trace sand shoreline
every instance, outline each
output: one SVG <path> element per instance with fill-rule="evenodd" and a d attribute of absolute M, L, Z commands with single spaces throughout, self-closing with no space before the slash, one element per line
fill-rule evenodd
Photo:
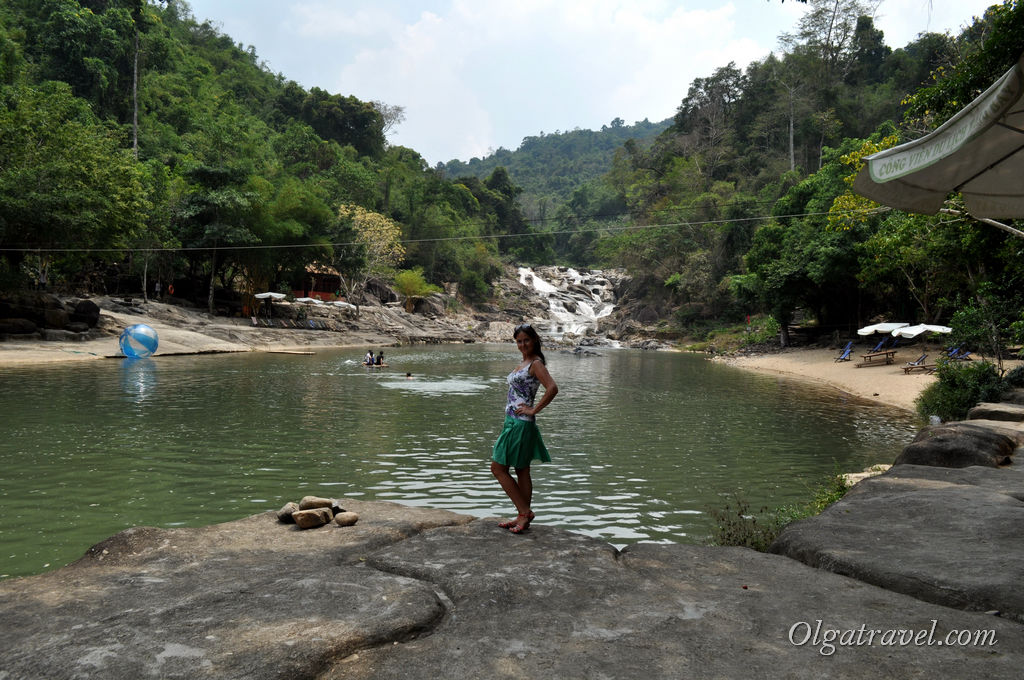
<path fill-rule="evenodd" d="M 105 333 L 86 341 L 53 341 L 36 338 L 0 341 L 0 368 L 122 357 L 114 330 L 136 323 L 147 323 L 158 332 L 161 344 L 155 357 L 220 353 L 294 351 L 358 348 L 360 357 L 366 349 L 398 345 L 398 339 L 375 327 L 370 320 L 347 332 L 333 332 L 256 328 L 242 320 L 221 318 L 150 303 L 144 313 L 127 314 L 103 309 Z M 915 411 L 915 398 L 937 378 L 920 371 L 906 374 L 901 367 L 926 352 L 934 358 L 942 351 L 940 347 L 917 345 L 897 351 L 894 363 L 859 367 L 860 357 L 855 350 L 852 361 L 836 362 L 838 349 L 792 348 L 778 351 L 717 357 L 712 359 L 741 369 L 783 376 L 833 388 L 850 395 L 909 411 Z"/>
<path fill-rule="evenodd" d="M 830 387 L 850 395 L 910 411 L 914 411 L 914 401 L 923 389 L 935 380 L 935 376 L 919 372 L 907 375 L 900 366 L 911 359 L 898 356 L 895 364 L 860 368 L 849 362 L 835 363 L 836 350 L 797 348 L 773 353 L 720 357 L 713 359 L 737 368 L 792 378 Z M 152 324 L 160 336 L 160 348 L 155 358 L 220 353 L 303 351 L 352 348 L 360 350 L 360 357 L 367 347 L 394 346 L 394 338 L 361 333 L 357 336 L 303 332 L 298 337 L 285 331 L 269 331 L 254 337 L 238 335 L 232 339 L 220 339 L 195 331 L 167 327 L 157 322 Z M 23 340 L 0 342 L 0 368 L 65 363 L 79 361 L 123 358 L 115 335 L 82 342 Z M 136 323 L 152 321 L 148 319 L 131 319 Z"/>
<path fill-rule="evenodd" d="M 936 376 L 921 372 L 905 373 L 902 366 L 926 352 L 935 355 L 941 349 L 925 348 L 908 349 L 896 355 L 893 363 L 858 367 L 859 359 L 855 354 L 853 361 L 835 362 L 839 350 L 814 348 L 792 348 L 776 352 L 722 357 L 715 359 L 734 367 L 804 380 L 834 388 L 847 394 L 913 412 L 916 399 L 925 388 L 936 380 Z"/>
<path fill-rule="evenodd" d="M 399 345 L 396 338 L 370 327 L 369 319 L 364 327 L 344 332 L 277 329 L 255 327 L 248 320 L 217 317 L 150 301 L 144 312 L 129 314 L 102 308 L 100 325 L 87 340 L 44 340 L 35 335 L 30 339 L 10 339 L 0 342 L 0 367 L 22 366 L 105 359 L 123 359 L 117 338 L 120 330 L 130 325 L 141 323 L 151 326 L 158 334 L 159 346 L 154 358 L 222 353 L 292 351 L 327 349 L 360 348 L 359 357 L 370 347 L 378 348 Z"/>

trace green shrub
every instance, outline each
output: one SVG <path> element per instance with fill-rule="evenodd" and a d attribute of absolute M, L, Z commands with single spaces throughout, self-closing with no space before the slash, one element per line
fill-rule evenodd
<path fill-rule="evenodd" d="M 402 270 L 397 273 L 394 280 L 396 289 L 403 295 L 408 298 L 417 297 L 423 297 L 432 293 L 441 291 L 441 288 L 426 281 L 421 266 L 410 270 Z"/>
<path fill-rule="evenodd" d="M 767 507 L 762 507 L 756 514 L 752 514 L 747 503 L 741 499 L 737 499 L 734 507 L 727 505 L 721 510 L 711 510 L 709 513 L 716 523 L 709 542 L 713 545 L 747 547 L 764 553 L 777 536 L 781 528 L 775 515 L 769 511 Z"/>
<path fill-rule="evenodd" d="M 843 497 L 849 488 L 842 475 L 837 472 L 820 485 L 811 490 L 811 501 L 782 507 L 773 511 L 764 506 L 756 513 L 751 513 L 748 504 L 740 498 L 735 501 L 735 509 L 730 504 L 721 510 L 708 511 L 716 523 L 709 541 L 710 545 L 747 547 L 764 553 L 785 526 L 792 522 L 819 514 L 830 505 Z"/>
<path fill-rule="evenodd" d="M 965 418 L 969 410 L 980 402 L 989 401 L 998 401 L 1007 387 L 1006 381 L 1001 378 L 995 366 L 985 361 L 960 362 L 940 360 L 937 370 L 938 380 L 924 389 L 916 401 L 917 411 L 922 417 L 937 416 L 944 421 L 961 420 Z"/>
<path fill-rule="evenodd" d="M 1019 388 L 1024 387 L 1024 366 L 1018 366 L 1006 373 L 1005 381 L 1010 387 Z"/>
<path fill-rule="evenodd" d="M 836 472 L 823 483 L 812 490 L 812 500 L 803 504 L 785 506 L 776 511 L 776 517 L 779 521 L 780 528 L 792 522 L 819 514 L 826 508 L 842 498 L 850 488 L 842 474 Z"/>
<path fill-rule="evenodd" d="M 749 345 L 760 344 L 777 341 L 778 340 L 781 327 L 778 321 L 773 316 L 768 316 L 756 319 L 753 319 L 751 325 L 751 332 L 747 334 L 744 340 L 744 345 Z"/>
<path fill-rule="evenodd" d="M 459 289 L 464 298 L 472 302 L 480 302 L 486 300 L 491 293 L 491 288 L 481 274 L 473 270 L 467 270 L 463 274 L 459 282 Z"/>

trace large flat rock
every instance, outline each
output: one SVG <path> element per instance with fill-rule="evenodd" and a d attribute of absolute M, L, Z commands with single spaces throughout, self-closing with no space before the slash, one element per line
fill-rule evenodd
<path fill-rule="evenodd" d="M 310 678 L 329 661 L 369 646 L 393 643 L 429 629 L 447 613 L 444 602 L 431 584 L 365 568 L 362 560 L 376 549 L 433 527 L 470 521 L 469 517 L 441 511 L 413 510 L 392 504 L 345 502 L 346 507 L 360 512 L 364 519 L 353 528 L 334 525 L 306 532 L 277 522 L 274 512 L 200 529 L 131 528 L 92 548 L 83 559 L 56 572 L 0 582 L 0 680 L 82 678 L 124 679 L 163 678 Z"/>
<path fill-rule="evenodd" d="M 789 677 L 793 678 L 958 677 L 1018 678 L 1024 663 L 1024 628 L 1012 621 L 923 602 L 783 557 L 740 549 L 641 544 L 620 552 L 599 540 L 538 524 L 519 537 L 497 527 L 494 519 L 476 520 L 444 511 L 345 500 L 342 504 L 362 516 L 355 527 L 328 526 L 304 531 L 277 522 L 272 512 L 202 529 L 133 529 L 99 544 L 77 563 L 48 574 L 0 582 L 0 679 L 127 678 L 572 678 Z M 940 644 L 951 631 L 993 631 L 984 643 L 961 646 Z"/>
<path fill-rule="evenodd" d="M 367 561 L 374 568 L 438 584 L 452 599 L 451 613 L 431 634 L 390 649 L 376 648 L 337 662 L 324 676 L 331 679 L 468 678 L 767 678 L 961 677 L 977 673 L 990 677 L 1019 677 L 1023 651 L 1017 647 L 1024 630 L 1014 623 L 989 616 L 959 612 L 928 604 L 780 557 L 739 548 L 638 544 L 618 553 L 600 541 L 541 526 L 520 537 L 495 531 L 493 521 L 481 520 L 463 526 L 438 529 L 379 551 Z M 934 620 L 941 629 L 934 640 L 954 629 L 996 629 L 997 645 L 974 647 L 881 645 L 882 632 L 868 645 L 870 630 L 930 630 Z M 865 644 L 831 648 L 807 640 L 820 621 L 822 629 L 861 631 Z"/>
<path fill-rule="evenodd" d="M 884 474 L 859 483 L 845 497 L 818 516 L 792 524 L 785 529 L 770 549 L 805 563 L 930 602 L 970 611 L 998 611 L 1005 617 L 1024 623 L 1024 543 L 1021 539 L 1021 528 L 1024 524 L 1024 471 L 1020 466 L 947 468 L 913 465 L 896 465 Z"/>

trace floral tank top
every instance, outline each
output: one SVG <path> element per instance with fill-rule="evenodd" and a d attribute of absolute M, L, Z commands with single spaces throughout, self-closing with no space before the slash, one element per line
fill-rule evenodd
<path fill-rule="evenodd" d="M 507 404 L 505 411 L 506 416 L 525 421 L 535 421 L 535 417 L 531 415 L 519 415 L 514 410 L 521 405 L 533 406 L 540 382 L 535 376 L 530 375 L 529 370 L 533 363 L 531 363 L 510 373 L 507 378 L 508 385 Z"/>

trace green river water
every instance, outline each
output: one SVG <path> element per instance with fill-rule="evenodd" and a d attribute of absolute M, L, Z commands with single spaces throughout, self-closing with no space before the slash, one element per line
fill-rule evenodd
<path fill-rule="evenodd" d="M 520 360 L 513 345 L 458 345 L 386 349 L 390 369 L 367 369 L 358 364 L 365 349 L 318 351 L 315 355 L 247 354 L 160 357 L 143 360 L 111 360 L 0 370 L 0 578 L 37 573 L 74 561 L 95 543 L 129 526 L 203 526 L 273 509 L 306 495 L 381 500 L 448 509 L 478 516 L 515 514 L 488 469 L 491 445 L 502 424 L 506 375 Z M 743 371 L 687 354 L 601 349 L 598 356 L 578 357 L 551 349 L 547 361 L 561 393 L 537 419 L 554 462 L 534 467 L 536 522 L 561 526 L 622 545 L 638 541 L 702 542 L 711 530 L 708 512 L 741 497 L 754 508 L 807 500 L 810 490 L 835 471 L 857 471 L 875 462 L 891 462 L 921 425 L 909 414 L 799 382 Z"/>

